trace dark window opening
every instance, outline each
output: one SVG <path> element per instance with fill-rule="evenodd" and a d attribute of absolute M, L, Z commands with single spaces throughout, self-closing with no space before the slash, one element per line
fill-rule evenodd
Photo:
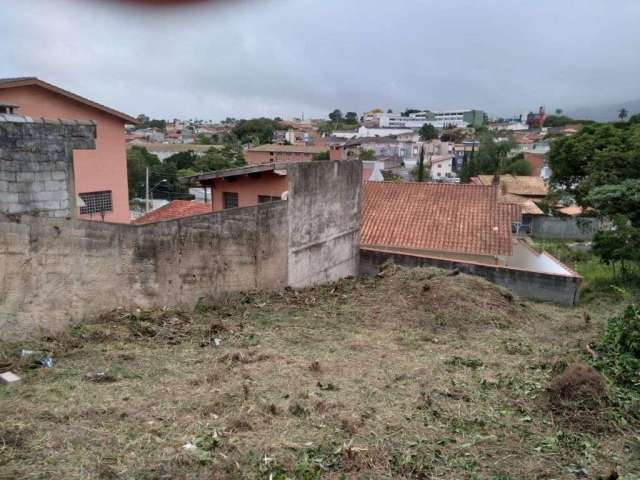
<path fill-rule="evenodd" d="M 79 196 L 85 205 L 80 206 L 80 214 L 89 214 L 109 212 L 113 211 L 112 204 L 112 191 L 104 191 L 79 193 Z"/>
<path fill-rule="evenodd" d="M 238 197 L 238 193 L 232 192 L 224 192 L 222 193 L 223 197 L 223 209 L 237 208 L 239 204 Z"/>
<path fill-rule="evenodd" d="M 263 203 L 267 203 L 281 200 L 281 198 L 276 196 L 262 195 L 258 195 L 257 199 L 259 204 Z"/>

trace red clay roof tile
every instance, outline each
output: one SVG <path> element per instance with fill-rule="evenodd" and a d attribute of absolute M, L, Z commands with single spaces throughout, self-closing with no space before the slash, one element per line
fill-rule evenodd
<path fill-rule="evenodd" d="M 500 204 L 497 200 L 497 190 L 496 186 L 464 185 L 432 183 L 365 182 L 364 187 L 362 238 L 362 246 L 392 247 L 487 255 L 510 255 L 512 251 L 511 221 L 520 218 L 519 206 L 511 204 Z"/>
<path fill-rule="evenodd" d="M 173 200 L 168 204 L 150 212 L 135 220 L 133 223 L 138 224 L 145 224 L 158 222 L 167 220 L 171 220 L 196 215 L 208 213 L 212 212 L 211 204 L 198 203 L 185 200 Z"/>

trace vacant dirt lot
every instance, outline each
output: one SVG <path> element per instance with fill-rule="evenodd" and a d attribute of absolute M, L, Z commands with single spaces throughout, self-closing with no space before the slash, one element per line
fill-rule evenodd
<path fill-rule="evenodd" d="M 587 316 L 584 308 L 568 309 L 522 301 L 480 279 L 431 269 L 401 270 L 389 267 L 380 278 L 348 280 L 317 288 L 271 294 L 241 294 L 216 302 L 201 301 L 194 311 L 114 312 L 61 335 L 21 345 L 2 345 L 2 362 L 22 376 L 21 384 L 0 387 L 0 479 L 85 479 L 364 478 L 515 479 L 636 478 L 640 468 L 640 422 L 636 403 L 607 382 L 607 394 L 588 403 L 552 402 L 547 387 L 569 362 L 588 359 L 585 346 L 599 334 L 602 322 L 619 305 L 590 305 Z M 18 357 L 21 348 L 51 352 L 56 362 L 53 368 L 29 368 L 31 360 Z"/>

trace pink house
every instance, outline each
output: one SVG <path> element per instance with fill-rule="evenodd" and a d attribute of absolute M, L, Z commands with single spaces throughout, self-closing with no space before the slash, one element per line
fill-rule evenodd
<path fill-rule="evenodd" d="M 96 124 L 96 150 L 74 151 L 73 158 L 75 177 L 76 196 L 81 200 L 76 215 L 81 218 L 121 223 L 129 223 L 128 185 L 124 124 L 138 122 L 134 118 L 33 77 L 0 79 L 0 102 L 17 106 L 16 114 L 33 117 L 55 118 L 71 120 L 93 120 Z"/>

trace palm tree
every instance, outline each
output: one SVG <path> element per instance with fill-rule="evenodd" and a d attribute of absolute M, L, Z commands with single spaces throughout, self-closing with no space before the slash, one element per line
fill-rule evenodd
<path fill-rule="evenodd" d="M 628 116 L 628 112 L 626 108 L 622 107 L 618 112 L 618 119 L 619 117 L 620 121 L 624 121 L 627 116 Z"/>

